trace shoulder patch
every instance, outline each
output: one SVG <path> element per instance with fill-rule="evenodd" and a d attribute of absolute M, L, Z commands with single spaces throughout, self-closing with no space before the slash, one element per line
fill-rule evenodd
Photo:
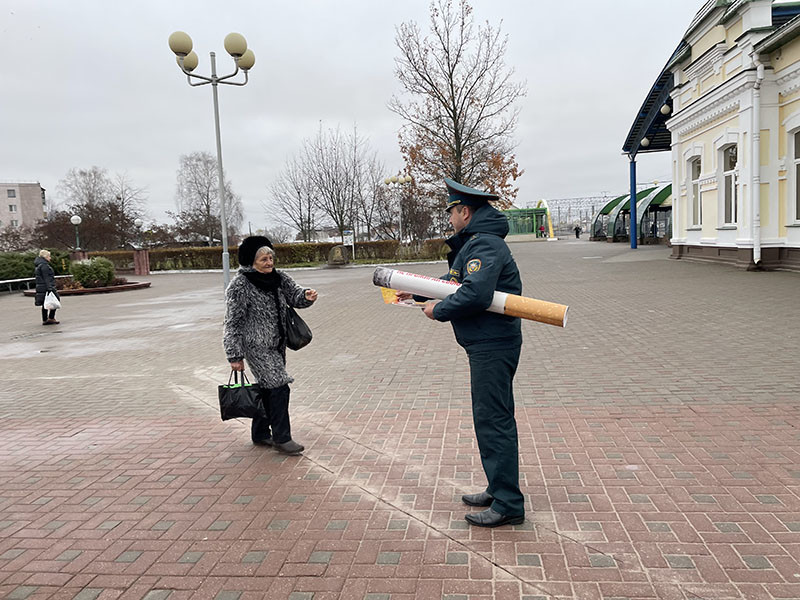
<path fill-rule="evenodd" d="M 452 276 L 457 277 L 460 275 L 459 271 L 456 269 L 452 269 L 451 267 L 448 274 Z"/>
<path fill-rule="evenodd" d="M 480 270 L 481 266 L 481 262 L 480 259 L 472 259 L 467 262 L 466 266 L 466 270 L 468 274 L 472 274 Z"/>

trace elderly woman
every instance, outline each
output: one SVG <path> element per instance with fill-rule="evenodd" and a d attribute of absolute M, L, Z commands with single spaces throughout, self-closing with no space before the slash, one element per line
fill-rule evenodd
<path fill-rule="evenodd" d="M 39 252 L 39 256 L 34 260 L 35 270 L 35 306 L 41 306 L 42 325 L 60 324 L 55 318 L 56 309 L 48 310 L 44 306 L 45 297 L 48 292 L 52 292 L 59 297 L 56 287 L 56 283 L 54 271 L 49 262 L 51 258 L 51 253 L 44 249 Z"/>
<path fill-rule="evenodd" d="M 231 282 L 226 291 L 226 309 L 223 343 L 232 370 L 243 371 L 247 362 L 262 391 L 262 400 L 267 418 L 253 418 L 251 433 L 253 444 L 271 446 L 283 453 L 293 455 L 300 454 L 305 448 L 292 439 L 288 408 L 290 392 L 289 386 L 294 380 L 286 371 L 286 305 L 298 308 L 308 307 L 318 298 L 315 289 L 304 289 L 297 285 L 290 276 L 274 268 L 275 252 L 269 239 L 262 236 L 251 236 L 243 240 L 238 250 L 239 274 Z"/>

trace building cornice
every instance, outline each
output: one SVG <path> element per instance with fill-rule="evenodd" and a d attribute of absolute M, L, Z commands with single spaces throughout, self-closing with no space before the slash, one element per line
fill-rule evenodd
<path fill-rule="evenodd" d="M 732 79 L 724 83 L 716 90 L 695 101 L 667 122 L 667 126 L 672 133 L 683 136 L 725 115 L 738 109 L 740 102 L 740 94 L 754 85 L 756 78 L 756 71 L 751 69 L 739 73 Z"/>
<path fill-rule="evenodd" d="M 722 42 L 716 44 L 695 61 L 684 69 L 685 76 L 689 79 L 702 78 L 713 71 L 715 74 L 720 72 L 722 62 L 727 50 L 726 44 Z"/>
<path fill-rule="evenodd" d="M 800 61 L 782 71 L 776 78 L 777 92 L 784 96 L 788 95 L 800 89 Z"/>

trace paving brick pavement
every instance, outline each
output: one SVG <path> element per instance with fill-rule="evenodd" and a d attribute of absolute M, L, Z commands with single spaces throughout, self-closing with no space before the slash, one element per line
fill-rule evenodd
<path fill-rule="evenodd" d="M 528 295 L 571 305 L 569 327 L 562 329 L 528 322 L 516 389 L 522 476 L 528 519 L 523 525 L 492 530 L 468 528 L 459 497 L 485 485 L 472 429 L 467 362 L 448 325 L 431 322 L 415 310 L 383 305 L 371 282 L 372 268 L 294 271 L 297 282 L 320 290 L 319 303 L 303 313 L 316 335 L 310 347 L 289 356 L 294 434 L 308 448 L 302 457 L 286 457 L 250 443 L 246 422 L 218 420 L 215 387 L 228 376 L 221 344 L 221 274 L 152 275 L 150 289 L 114 294 L 65 298 L 59 326 L 42 328 L 31 298 L 0 294 L 0 598 L 273 599 L 285 600 L 674 599 L 800 599 L 800 454 L 798 353 L 800 277 L 789 273 L 748 273 L 721 266 L 667 260 L 667 249 L 566 241 L 512 244 Z M 405 268 L 432 276 L 444 271 L 442 263 Z"/>

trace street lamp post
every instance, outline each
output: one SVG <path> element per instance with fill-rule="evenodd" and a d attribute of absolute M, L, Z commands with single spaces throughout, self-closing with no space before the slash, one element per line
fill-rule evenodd
<path fill-rule="evenodd" d="M 195 87 L 208 84 L 212 85 L 217 155 L 218 187 L 223 250 L 222 257 L 225 289 L 230 280 L 230 267 L 224 187 L 224 181 L 220 132 L 218 98 L 217 88 L 219 83 L 240 86 L 248 84 L 248 73 L 255 63 L 255 55 L 247 46 L 246 39 L 239 33 L 230 33 L 225 37 L 224 46 L 235 62 L 235 69 L 233 73 L 220 77 L 216 74 L 216 56 L 214 52 L 210 52 L 211 73 L 210 77 L 199 75 L 191 72 L 198 66 L 198 58 L 196 53 L 192 51 L 192 41 L 189 35 L 181 31 L 176 31 L 169 36 L 169 47 L 176 55 L 176 60 L 182 72 L 187 75 L 187 80 L 190 86 Z M 244 72 L 244 82 L 227 81 L 236 76 L 240 70 Z M 194 78 L 200 82 L 193 82 Z"/>
<path fill-rule="evenodd" d="M 77 215 L 72 215 L 69 221 L 74 225 L 75 229 L 76 243 L 75 248 L 75 252 L 80 251 L 79 232 L 79 226 L 82 221 L 81 217 Z"/>
<path fill-rule="evenodd" d="M 134 221 L 134 226 L 136 227 L 137 231 L 138 244 L 140 249 L 143 247 L 142 238 L 142 233 L 141 229 L 144 223 L 142 219 L 136 218 Z"/>
<path fill-rule="evenodd" d="M 398 174 L 385 178 L 384 183 L 390 188 L 388 189 L 400 191 L 400 186 L 411 182 L 413 178 L 409 175 L 403 176 Z M 403 230 L 402 207 L 402 191 L 398 195 L 399 232 L 399 240 L 402 245 L 403 239 Z"/>

